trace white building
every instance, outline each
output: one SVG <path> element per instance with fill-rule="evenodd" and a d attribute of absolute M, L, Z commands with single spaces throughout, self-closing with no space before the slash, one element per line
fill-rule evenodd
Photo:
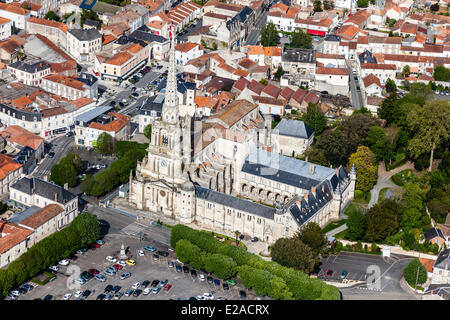
<path fill-rule="evenodd" d="M 184 66 L 186 63 L 193 59 L 195 59 L 203 55 L 204 54 L 204 50 L 202 46 L 198 44 L 189 42 L 185 42 L 177 45 L 176 45 L 175 49 L 175 53 L 177 64 Z"/>
<path fill-rule="evenodd" d="M 68 30 L 67 35 L 67 50 L 78 62 L 83 63 L 93 62 L 96 54 L 102 50 L 102 35 L 95 27 L 90 29 L 74 29 Z"/>
<path fill-rule="evenodd" d="M 29 19 L 31 15 L 29 10 L 26 10 L 20 7 L 12 5 L 13 4 L 0 3 L 0 17 L 3 18 L 11 20 L 14 28 L 16 28 L 24 30 L 26 27 L 26 23 L 28 19 Z"/>

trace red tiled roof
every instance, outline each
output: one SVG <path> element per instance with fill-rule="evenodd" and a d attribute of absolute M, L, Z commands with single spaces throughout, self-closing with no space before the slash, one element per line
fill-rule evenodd
<path fill-rule="evenodd" d="M 249 85 L 248 84 L 248 89 L 253 92 L 257 93 L 259 96 L 263 90 L 265 86 L 262 84 L 254 80 L 253 79 Z"/>
<path fill-rule="evenodd" d="M 115 117 L 116 119 L 106 124 L 102 124 L 93 122 L 87 127 L 91 128 L 104 131 L 112 132 L 116 132 L 116 133 L 121 130 L 124 126 L 128 124 L 130 120 L 130 117 L 117 113 L 110 112 L 108 115 Z"/>
<path fill-rule="evenodd" d="M 276 99 L 282 90 L 278 87 L 272 84 L 268 84 L 262 91 L 263 92 Z"/>
<path fill-rule="evenodd" d="M 19 126 L 15 125 L 10 125 L 0 132 L 0 136 L 1 136 L 11 143 L 16 144 L 20 146 L 27 146 L 35 150 L 39 148 L 44 141 L 44 139 L 38 136 Z"/>
<path fill-rule="evenodd" d="M 306 95 L 307 95 L 307 92 L 304 90 L 300 88 L 290 97 L 296 101 L 296 102 L 301 103 Z"/>
<path fill-rule="evenodd" d="M 10 157 L 3 154 L 0 154 L 0 181 L 7 177 L 10 172 L 14 172 L 22 167 L 22 164 L 20 164 L 16 162 Z"/>
<path fill-rule="evenodd" d="M 397 70 L 397 69 L 396 65 L 388 64 L 384 64 L 366 63 L 362 63 L 361 66 L 362 69 L 371 69 L 388 70 Z"/>
<path fill-rule="evenodd" d="M 0 253 L 3 253 L 9 250 L 24 241 L 29 235 L 34 232 L 30 230 L 19 226 L 15 224 L 0 220 L 0 233 L 3 235 L 0 239 Z"/>
<path fill-rule="evenodd" d="M 306 96 L 304 97 L 303 101 L 307 103 L 312 102 L 312 103 L 317 104 L 319 101 L 320 100 L 319 97 L 312 92 L 308 92 Z"/>
<path fill-rule="evenodd" d="M 284 98 L 285 100 L 289 100 L 295 92 L 295 91 L 288 87 L 285 87 L 281 92 L 279 96 L 280 97 Z"/>
<path fill-rule="evenodd" d="M 184 52 L 184 53 L 188 52 L 196 47 L 200 47 L 200 45 L 196 43 L 188 42 L 183 42 L 185 43 L 180 43 L 175 46 L 175 48 L 177 51 Z"/>
<path fill-rule="evenodd" d="M 320 67 L 316 68 L 316 74 L 322 74 L 337 75 L 348 76 L 348 70 L 344 68 L 331 68 L 323 67 Z"/>
<path fill-rule="evenodd" d="M 240 78 L 234 83 L 233 88 L 235 88 L 240 91 L 241 91 L 245 88 L 250 84 L 250 81 L 244 78 Z"/>
<path fill-rule="evenodd" d="M 372 74 L 370 74 L 364 78 L 363 79 L 364 85 L 366 88 L 373 84 L 375 84 L 381 87 L 381 83 L 378 77 L 371 73 Z"/>
<path fill-rule="evenodd" d="M 66 33 L 69 29 L 69 27 L 65 24 L 64 23 L 51 20 L 43 19 L 34 17 L 30 17 L 27 23 L 33 23 L 43 25 L 50 27 L 57 28 L 61 30 Z"/>
<path fill-rule="evenodd" d="M 27 226 L 31 228 L 36 229 L 40 226 L 44 224 L 55 217 L 64 212 L 64 208 L 61 205 L 57 204 L 50 204 L 36 212 L 30 216 L 20 222 L 21 225 Z"/>

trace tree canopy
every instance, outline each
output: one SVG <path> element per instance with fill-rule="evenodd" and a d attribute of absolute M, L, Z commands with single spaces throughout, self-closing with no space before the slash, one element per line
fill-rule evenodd
<path fill-rule="evenodd" d="M 278 44 L 278 33 L 275 25 L 273 22 L 269 22 L 269 23 L 263 26 L 261 30 L 261 45 L 265 47 L 270 46 L 277 46 Z"/>
<path fill-rule="evenodd" d="M 310 273 L 313 269 L 315 264 L 315 261 L 313 253 L 310 247 L 305 244 L 297 237 L 291 238 L 282 238 L 278 239 L 272 247 L 271 252 L 272 260 L 278 263 L 283 266 L 296 269 L 306 273 Z"/>
<path fill-rule="evenodd" d="M 291 33 L 291 38 L 290 47 L 295 48 L 299 48 L 308 49 L 311 47 L 312 43 L 312 36 L 308 34 L 301 29 L 298 28 Z"/>
<path fill-rule="evenodd" d="M 327 122 L 327 119 L 323 113 L 318 105 L 311 102 L 308 104 L 306 113 L 303 115 L 301 119 L 314 131 L 315 135 L 320 135 L 323 131 L 326 126 Z"/>
<path fill-rule="evenodd" d="M 435 67 L 433 76 L 436 82 L 437 81 L 444 81 L 448 82 L 450 79 L 450 70 L 447 68 L 441 65 L 442 66 L 437 66 Z"/>
<path fill-rule="evenodd" d="M 405 268 L 403 272 L 405 280 L 406 280 L 411 287 L 425 283 L 427 280 L 427 273 L 426 269 L 419 260 L 420 259 L 416 258 L 410 262 Z"/>
<path fill-rule="evenodd" d="M 349 165 L 350 169 L 354 164 L 357 174 L 356 183 L 356 189 L 361 190 L 367 192 L 376 184 L 377 180 L 377 167 L 376 158 L 374 154 L 368 147 L 364 146 L 359 146 L 356 152 L 351 155 L 349 161 Z"/>
<path fill-rule="evenodd" d="M 110 155 L 112 154 L 114 149 L 113 150 L 114 143 L 113 139 L 111 135 L 105 132 L 103 132 L 98 136 L 96 144 L 96 147 L 99 153 L 103 155 Z"/>

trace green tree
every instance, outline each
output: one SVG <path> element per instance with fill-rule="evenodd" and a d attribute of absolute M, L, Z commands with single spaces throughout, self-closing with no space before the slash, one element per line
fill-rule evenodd
<path fill-rule="evenodd" d="M 437 81 L 444 81 L 446 82 L 450 81 L 450 70 L 447 68 L 441 65 L 435 67 L 433 76 L 436 82 Z"/>
<path fill-rule="evenodd" d="M 313 8 L 314 12 L 321 12 L 323 11 L 322 6 L 322 2 L 319 0 L 314 0 L 313 4 Z"/>
<path fill-rule="evenodd" d="M 327 122 L 327 119 L 322 112 L 320 108 L 317 104 L 310 102 L 308 104 L 306 113 L 302 116 L 302 120 L 313 130 L 316 136 L 321 134 L 326 126 Z"/>
<path fill-rule="evenodd" d="M 439 3 L 435 3 L 431 5 L 430 8 L 431 11 L 435 12 L 439 11 L 440 8 Z"/>
<path fill-rule="evenodd" d="M 261 45 L 265 47 L 270 46 L 277 46 L 278 44 L 278 33 L 276 28 L 273 22 L 269 22 L 269 23 L 263 26 L 261 30 Z"/>
<path fill-rule="evenodd" d="M 330 10 L 334 9 L 335 6 L 333 1 L 328 0 L 324 0 L 323 3 L 323 8 L 326 10 Z"/>
<path fill-rule="evenodd" d="M 184 263 L 189 264 L 194 268 L 200 269 L 205 267 L 205 261 L 204 261 L 206 257 L 203 251 L 199 247 L 184 239 L 180 239 L 176 244 L 175 250 L 177 255 L 177 258 Z"/>
<path fill-rule="evenodd" d="M 323 166 L 328 166 L 328 162 L 326 157 L 323 151 L 313 146 L 311 146 L 305 151 L 305 155 L 306 157 L 308 162 L 314 163 Z"/>
<path fill-rule="evenodd" d="M 291 38 L 290 47 L 295 48 L 302 48 L 307 49 L 311 48 L 312 42 L 312 36 L 308 34 L 301 29 L 297 28 L 299 29 L 297 29 L 291 33 Z"/>
<path fill-rule="evenodd" d="M 373 126 L 369 131 L 366 140 L 368 144 L 370 149 L 376 156 L 376 161 L 385 160 L 390 160 L 393 156 L 394 148 L 394 144 L 388 138 L 386 134 L 385 130 L 377 126 Z"/>
<path fill-rule="evenodd" d="M 54 165 L 51 169 L 50 180 L 61 186 L 63 186 L 66 182 L 71 187 L 75 186 L 77 181 L 77 172 L 72 162 L 66 158 L 63 158 L 58 164 Z"/>
<path fill-rule="evenodd" d="M 364 235 L 365 231 L 365 217 L 361 210 L 354 210 L 349 216 L 346 222 L 347 228 L 346 232 L 346 236 L 349 240 L 353 241 L 362 239 Z"/>
<path fill-rule="evenodd" d="M 367 8 L 369 3 L 369 0 L 357 0 L 357 6 L 360 8 Z"/>
<path fill-rule="evenodd" d="M 102 132 L 98 137 L 96 143 L 97 150 L 103 155 L 111 155 L 113 152 L 113 148 L 114 144 L 113 139 L 111 135 L 105 132 Z"/>
<path fill-rule="evenodd" d="M 403 272 L 404 277 L 405 279 L 411 287 L 416 287 L 416 285 L 424 284 L 427 280 L 427 273 L 426 269 L 419 260 L 420 259 L 416 258 L 410 262 L 405 268 Z"/>
<path fill-rule="evenodd" d="M 396 92 L 397 88 L 397 87 L 394 81 L 389 78 L 388 78 L 385 83 L 385 88 L 387 92 L 387 93 L 391 94 L 390 93 Z"/>
<path fill-rule="evenodd" d="M 443 142 L 448 142 L 450 134 L 450 102 L 445 100 L 427 102 L 424 107 L 415 109 L 409 113 L 407 118 L 410 128 L 413 132 L 413 138 L 409 141 L 408 148 L 413 158 L 417 159 L 422 154 L 430 152 L 430 158 L 428 171 L 431 172 L 434 153 L 435 149 Z"/>
<path fill-rule="evenodd" d="M 380 202 L 376 204 L 369 209 L 366 214 L 366 231 L 364 239 L 371 242 L 383 241 L 386 237 L 394 235 L 398 231 L 400 218 L 403 212 L 402 206 L 397 202 L 391 199 L 385 199 Z"/>
<path fill-rule="evenodd" d="M 72 230 L 76 231 L 79 236 L 79 242 L 80 240 L 79 247 L 95 242 L 99 238 L 100 234 L 100 227 L 96 216 L 88 212 L 84 212 L 75 217 L 70 226 Z"/>
<path fill-rule="evenodd" d="M 405 65 L 403 68 L 402 73 L 404 77 L 409 77 L 410 73 L 410 67 L 409 65 Z"/>
<path fill-rule="evenodd" d="M 361 190 L 367 192 L 376 184 L 377 180 L 377 167 L 376 158 L 374 154 L 368 147 L 364 146 L 360 146 L 355 153 L 352 154 L 349 159 L 349 167 L 352 167 L 354 164 L 357 174 L 356 185 L 356 189 Z"/>
<path fill-rule="evenodd" d="M 275 74 L 274 73 L 274 78 L 279 81 L 280 79 L 283 75 L 285 73 L 281 65 L 279 65 Z"/>
<path fill-rule="evenodd" d="M 78 174 L 79 172 L 80 174 L 82 167 L 82 162 L 81 157 L 77 154 L 72 152 L 72 153 L 67 154 L 67 155 L 65 158 L 72 163 Z"/>
<path fill-rule="evenodd" d="M 8 269 L 0 269 L 0 296 L 4 297 L 7 295 L 14 284 L 14 273 Z"/>
<path fill-rule="evenodd" d="M 54 11 L 48 11 L 44 17 L 44 19 L 58 21 L 59 23 L 60 19 Z"/>
<path fill-rule="evenodd" d="M 233 276 L 236 272 L 236 262 L 230 257 L 220 254 L 212 254 L 207 256 L 205 260 L 205 269 L 209 272 L 214 273 L 218 278 L 223 279 L 227 279 Z"/>
<path fill-rule="evenodd" d="M 428 216 L 425 211 L 424 204 L 424 195 L 423 191 L 417 184 L 413 183 L 408 183 L 403 186 L 404 192 L 402 198 L 405 208 L 401 221 L 401 227 L 405 230 L 416 228 L 420 228 L 424 225 L 429 225 Z"/>
<path fill-rule="evenodd" d="M 81 192 L 83 192 L 89 195 L 90 194 L 95 183 L 94 177 L 90 174 L 87 174 L 81 182 L 80 187 Z"/>
<path fill-rule="evenodd" d="M 144 136 L 151 141 L 152 125 L 153 124 L 151 124 L 147 125 L 144 129 Z"/>
<path fill-rule="evenodd" d="M 317 223 L 313 222 L 309 222 L 303 226 L 297 234 L 297 236 L 301 241 L 312 249 L 314 255 L 316 256 L 327 246 L 328 242 L 327 238 L 321 227 Z"/>
<path fill-rule="evenodd" d="M 309 247 L 296 237 L 292 238 L 282 238 L 278 239 L 272 247 L 271 252 L 272 260 L 278 263 L 283 266 L 296 269 L 306 273 L 310 273 L 313 269 L 315 264 L 315 261 L 313 253 L 310 247 Z"/>

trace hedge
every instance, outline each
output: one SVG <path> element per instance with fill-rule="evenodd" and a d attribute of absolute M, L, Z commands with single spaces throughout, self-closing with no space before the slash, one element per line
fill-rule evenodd
<path fill-rule="evenodd" d="M 3 297 L 7 295 L 12 288 L 21 284 L 27 280 L 33 277 L 44 269 L 52 265 L 76 252 L 79 248 L 97 240 L 100 234 L 100 228 L 97 220 L 95 216 L 88 212 L 84 212 L 79 215 L 65 228 L 48 236 L 35 244 L 17 259 L 10 263 L 7 269 L 0 270 L 0 296 Z"/>
<path fill-rule="evenodd" d="M 209 255 L 219 254 L 231 258 L 236 264 L 237 275 L 239 276 L 247 288 L 253 288 L 257 294 L 264 293 L 275 299 L 322 300 L 340 300 L 340 295 L 339 291 L 336 287 L 325 284 L 321 280 L 311 278 L 306 274 L 291 268 L 284 267 L 274 262 L 265 261 L 260 257 L 254 254 L 247 252 L 242 248 L 224 244 L 213 237 L 209 232 L 201 231 L 197 231 L 184 225 L 179 224 L 172 227 L 170 242 L 172 247 L 176 248 L 177 257 L 183 262 L 180 257 L 186 261 L 196 260 L 193 256 L 198 251 L 197 248 L 202 251 L 197 260 L 205 259 L 205 264 L 208 259 Z M 268 284 L 271 284 L 276 289 L 270 289 Z"/>

